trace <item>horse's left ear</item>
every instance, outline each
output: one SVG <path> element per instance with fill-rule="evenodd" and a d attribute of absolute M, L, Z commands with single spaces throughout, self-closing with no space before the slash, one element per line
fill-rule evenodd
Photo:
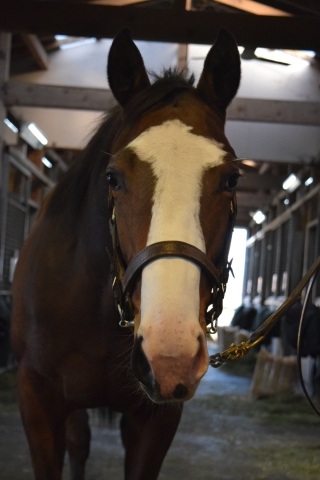
<path fill-rule="evenodd" d="M 108 58 L 107 73 L 109 85 L 113 94 L 121 106 L 125 106 L 133 96 L 149 86 L 150 82 L 146 71 L 142 57 L 138 49 L 132 40 L 129 29 L 125 28 L 117 34 L 111 46 Z"/>
<path fill-rule="evenodd" d="M 218 34 L 216 41 L 210 50 L 206 58 L 201 76 L 198 84 L 197 89 L 200 94 L 208 103 L 217 104 L 221 109 L 225 110 L 235 95 L 239 86 L 241 73 L 240 58 L 236 42 L 233 36 L 227 30 L 221 29 Z"/>

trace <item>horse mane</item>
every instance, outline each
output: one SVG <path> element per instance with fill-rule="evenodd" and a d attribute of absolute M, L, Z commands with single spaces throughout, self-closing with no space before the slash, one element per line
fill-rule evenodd
<path fill-rule="evenodd" d="M 111 155 L 112 144 L 115 138 L 123 128 L 131 125 L 149 111 L 173 102 L 174 98 L 192 87 L 194 82 L 194 74 L 188 76 L 187 71 L 178 72 L 177 68 L 171 67 L 162 71 L 160 75 L 153 72 L 149 72 L 154 81 L 152 85 L 135 96 L 124 110 L 118 105 L 108 112 L 97 131 L 89 142 L 85 149 L 73 163 L 54 189 L 46 203 L 46 214 L 50 216 L 61 216 L 62 211 L 67 224 L 73 224 L 78 217 L 80 209 L 86 199 L 90 183 L 96 184 L 107 164 L 106 156 Z"/>

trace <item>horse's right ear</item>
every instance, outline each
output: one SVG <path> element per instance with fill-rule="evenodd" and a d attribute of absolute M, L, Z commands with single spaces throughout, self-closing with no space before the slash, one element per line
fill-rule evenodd
<path fill-rule="evenodd" d="M 133 96 L 148 87 L 150 83 L 144 64 L 142 57 L 138 49 L 132 40 L 129 29 L 125 28 L 117 34 L 111 46 L 108 58 L 107 73 L 109 85 L 114 96 L 121 106 L 125 106 Z"/>

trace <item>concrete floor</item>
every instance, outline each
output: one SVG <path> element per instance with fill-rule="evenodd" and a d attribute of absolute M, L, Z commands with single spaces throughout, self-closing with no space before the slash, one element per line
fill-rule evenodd
<path fill-rule="evenodd" d="M 320 420 L 301 396 L 291 395 L 278 399 L 251 400 L 249 394 L 250 378 L 235 376 L 231 371 L 210 369 L 201 384 L 195 398 L 186 403 L 182 420 L 171 448 L 163 465 L 159 480 L 232 480 L 315 480 L 320 478 Z M 32 480 L 33 476 L 27 447 L 16 404 L 4 395 L 0 397 L 0 475 L 0 480 Z M 92 418 L 92 437 L 91 454 L 87 467 L 87 480 L 123 480 L 123 454 L 118 427 L 118 418 L 113 427 L 99 424 L 97 418 Z M 68 465 L 62 479 L 68 480 Z"/>

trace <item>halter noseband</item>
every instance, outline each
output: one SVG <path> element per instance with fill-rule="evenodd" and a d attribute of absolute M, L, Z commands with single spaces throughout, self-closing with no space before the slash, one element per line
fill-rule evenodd
<path fill-rule="evenodd" d="M 110 186 L 109 189 L 109 211 L 111 214 L 109 225 L 112 238 L 113 250 L 112 254 L 107 250 L 109 255 L 111 267 L 111 272 L 113 280 L 112 287 L 116 304 L 120 317 L 119 325 L 122 327 L 134 327 L 134 314 L 131 293 L 134 283 L 138 275 L 147 264 L 157 259 L 164 257 L 180 257 L 191 261 L 200 267 L 201 270 L 207 277 L 211 286 L 211 303 L 213 306 L 211 317 L 207 322 L 209 334 L 217 332 L 217 320 L 221 313 L 223 308 L 223 300 L 229 276 L 229 272 L 233 273 L 231 265 L 232 261 L 228 262 L 228 257 L 233 230 L 236 218 L 236 199 L 234 194 L 232 198 L 226 235 L 225 242 L 221 258 L 220 266 L 217 268 L 205 254 L 198 248 L 190 244 L 179 241 L 164 241 L 155 243 L 148 246 L 143 249 L 135 256 L 126 268 L 121 251 L 117 230 L 114 202 Z"/>

